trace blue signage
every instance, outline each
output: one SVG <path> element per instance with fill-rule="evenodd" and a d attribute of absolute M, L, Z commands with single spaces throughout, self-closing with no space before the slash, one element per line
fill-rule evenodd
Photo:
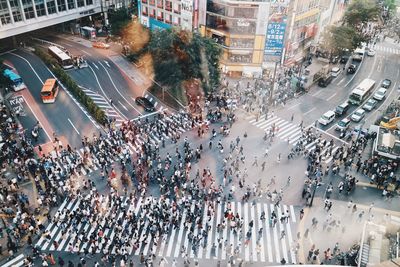
<path fill-rule="evenodd" d="M 151 30 L 159 30 L 168 29 L 172 27 L 170 24 L 164 23 L 152 18 L 150 18 L 149 22 L 149 26 Z"/>
<path fill-rule="evenodd" d="M 282 54 L 283 49 L 284 45 L 284 38 L 286 26 L 286 23 L 277 23 L 273 22 L 275 23 L 269 23 L 267 27 L 267 31 L 265 47 L 264 52 L 265 55 L 277 56 L 281 56 Z"/>

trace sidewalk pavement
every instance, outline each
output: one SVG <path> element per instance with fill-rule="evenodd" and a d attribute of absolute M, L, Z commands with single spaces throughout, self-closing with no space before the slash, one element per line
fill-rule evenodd
<path fill-rule="evenodd" d="M 306 264 L 308 252 L 314 243 L 316 249 L 320 249 L 320 262 L 324 262 L 324 251 L 329 248 L 333 250 L 337 241 L 341 251 L 347 251 L 352 245 L 360 242 L 364 223 L 369 220 L 375 223 L 381 223 L 386 222 L 385 218 L 385 214 L 396 217 L 400 216 L 400 212 L 392 211 L 364 205 L 360 204 L 356 204 L 356 212 L 352 211 L 352 205 L 349 206 L 346 202 L 335 200 L 330 211 L 324 210 L 324 201 L 319 198 L 314 198 L 314 205 L 310 208 L 306 208 L 305 215 L 299 224 L 299 230 L 297 234 L 297 238 L 300 244 L 299 255 L 299 262 Z M 314 217 L 318 222 L 314 228 L 312 225 L 312 221 Z M 363 212 L 361 219 L 358 216 Z"/>

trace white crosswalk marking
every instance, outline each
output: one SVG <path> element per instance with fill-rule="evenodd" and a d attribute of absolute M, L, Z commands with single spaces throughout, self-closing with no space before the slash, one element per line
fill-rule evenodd
<path fill-rule="evenodd" d="M 3 267 L 20 267 L 24 266 L 24 261 L 25 257 L 24 254 L 20 254 L 2 265 L 0 266 Z"/>
<path fill-rule="evenodd" d="M 94 200 L 78 198 L 65 200 L 58 211 L 59 217 L 59 223 L 50 223 L 47 229 L 49 238 L 42 237 L 36 244 L 42 251 L 64 251 L 83 252 L 104 253 L 109 252 L 114 255 L 118 253 L 118 241 L 123 239 L 122 229 L 126 229 L 129 234 L 127 250 L 128 255 L 147 255 L 154 253 L 161 257 L 168 257 L 181 258 L 183 250 L 191 258 L 199 258 L 226 260 L 235 250 L 248 262 L 274 262 L 279 263 L 283 256 L 288 263 L 296 263 L 296 258 L 292 233 L 292 228 L 296 220 L 294 207 L 290 205 L 280 205 L 276 206 L 263 203 L 258 203 L 224 202 L 207 202 L 199 206 L 193 201 L 189 207 L 181 210 L 182 216 L 177 215 L 177 228 L 171 225 L 163 235 L 153 235 L 152 224 L 141 208 L 144 205 L 161 205 L 154 200 L 139 198 L 137 202 L 128 197 L 120 196 L 119 199 L 104 197 L 100 198 L 98 223 L 84 218 L 77 221 L 73 218 L 65 223 L 63 218 L 73 211 L 81 213 L 79 206 L 84 210 L 87 205 L 94 205 Z M 292 219 L 287 222 L 278 221 L 275 227 L 269 226 L 269 220 L 273 210 L 279 217 L 283 211 L 289 213 Z M 93 242 L 89 240 L 94 232 L 97 236 L 102 230 L 104 242 Z M 190 236 L 202 238 L 193 252 L 193 242 L 188 237 L 191 230 Z M 234 216 L 238 215 L 243 220 L 241 228 L 237 219 L 225 217 L 226 211 Z M 188 224 L 189 213 L 198 215 Z M 129 214 L 136 217 L 134 225 L 129 223 L 130 219 Z M 208 231 L 207 239 L 203 236 L 203 231 Z M 224 225 L 218 233 L 217 229 L 219 224 Z M 236 221 L 235 231 L 231 219 Z M 147 242 L 138 242 L 134 249 L 136 240 L 141 240 Z M 265 219 L 260 218 L 265 211 Z M 222 242 L 219 248 L 219 238 Z M 213 208 L 208 211 L 209 206 Z M 285 231 L 284 236 L 281 231 Z"/>

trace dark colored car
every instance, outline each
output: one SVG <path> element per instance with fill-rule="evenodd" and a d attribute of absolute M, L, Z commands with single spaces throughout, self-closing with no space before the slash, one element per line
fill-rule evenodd
<path fill-rule="evenodd" d="M 326 87 L 330 84 L 334 77 L 330 75 L 329 76 L 323 77 L 320 78 L 318 82 L 318 85 L 321 87 Z"/>
<path fill-rule="evenodd" d="M 391 80 L 389 79 L 384 79 L 381 86 L 384 88 L 389 88 L 391 84 Z"/>
<path fill-rule="evenodd" d="M 145 110 L 146 111 L 150 112 L 155 111 L 155 108 L 153 103 L 148 99 L 144 97 L 137 97 L 135 100 L 136 104 L 142 106 Z"/>
<path fill-rule="evenodd" d="M 336 107 L 335 112 L 336 116 L 339 117 L 345 114 L 346 114 L 346 113 L 350 106 L 349 103 L 346 102 L 341 104 Z"/>
<path fill-rule="evenodd" d="M 356 72 L 357 68 L 358 67 L 354 64 L 350 64 L 347 70 L 347 73 L 350 74 L 354 74 Z"/>

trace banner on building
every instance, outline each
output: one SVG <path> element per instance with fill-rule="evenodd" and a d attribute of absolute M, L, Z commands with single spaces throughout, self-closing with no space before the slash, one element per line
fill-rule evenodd
<path fill-rule="evenodd" d="M 279 23 L 273 22 L 268 24 L 267 29 L 266 39 L 264 53 L 265 55 L 276 56 L 281 56 L 284 46 L 284 38 L 285 34 L 286 24 L 285 22 Z"/>

